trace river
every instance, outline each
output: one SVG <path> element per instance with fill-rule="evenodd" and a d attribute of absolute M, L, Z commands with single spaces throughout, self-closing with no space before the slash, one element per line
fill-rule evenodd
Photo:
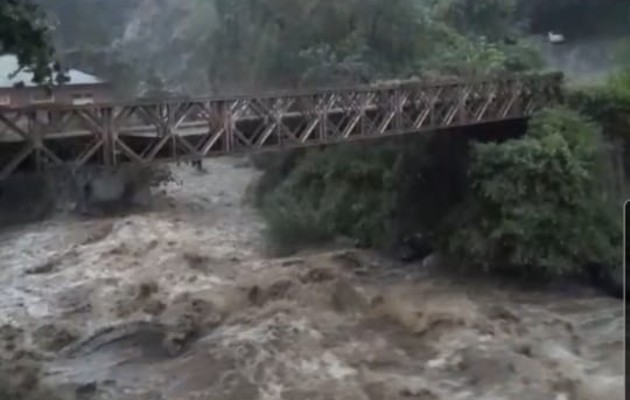
<path fill-rule="evenodd" d="M 208 173 L 198 173 L 189 168 L 175 168 L 176 181 L 159 189 L 152 210 L 132 215 L 95 219 L 59 216 L 45 222 L 8 229 L 0 234 L 0 368 L 9 378 L 5 386 L 46 399 L 188 400 L 197 399 L 327 399 L 420 399 L 621 400 L 623 393 L 623 302 L 591 293 L 566 293 L 517 289 L 480 281 L 453 280 L 421 265 L 401 265 L 367 251 L 343 249 L 315 252 L 286 259 L 269 258 L 262 239 L 263 223 L 243 198 L 257 174 L 243 159 L 218 159 L 205 162 Z"/>

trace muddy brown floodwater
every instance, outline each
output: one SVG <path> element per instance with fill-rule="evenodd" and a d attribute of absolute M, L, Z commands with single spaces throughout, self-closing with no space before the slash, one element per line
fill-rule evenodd
<path fill-rule="evenodd" d="M 206 162 L 207 175 L 188 168 L 174 169 L 180 181 L 159 189 L 161 198 L 150 212 L 117 218 L 92 220 L 64 217 L 3 232 L 0 239 L 0 364 L 2 390 L 41 395 L 41 399 L 191 400 L 196 399 L 377 400 L 410 399 L 622 400 L 623 391 L 623 310 L 621 301 L 592 295 L 572 296 L 550 293 L 501 289 L 483 283 L 456 283 L 415 266 L 401 266 L 370 253 L 354 250 L 335 250 L 278 260 L 265 256 L 261 222 L 242 197 L 257 174 L 242 160 L 221 159 Z"/>

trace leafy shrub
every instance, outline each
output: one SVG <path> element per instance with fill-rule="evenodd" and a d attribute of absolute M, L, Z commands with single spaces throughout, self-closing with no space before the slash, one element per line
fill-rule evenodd
<path fill-rule="evenodd" d="M 603 133 L 608 141 L 612 143 L 620 154 L 623 164 L 624 176 L 630 176 L 630 154 L 626 151 L 630 146 L 630 70 L 611 76 L 608 85 L 588 88 L 582 88 L 568 92 L 568 105 L 594 120 L 601 125 Z"/>
<path fill-rule="evenodd" d="M 626 67 L 615 73 L 611 75 L 607 84 L 608 89 L 614 94 L 615 94 L 617 98 L 622 99 L 626 102 L 630 101 L 630 67 Z"/>
<path fill-rule="evenodd" d="M 264 171 L 263 175 L 257 183 L 253 194 L 254 198 L 254 204 L 260 207 L 265 196 L 276 189 L 287 177 L 300 161 L 304 158 L 305 149 L 293 149 L 284 151 L 255 154 L 251 156 L 251 160 L 255 168 Z"/>
<path fill-rule="evenodd" d="M 577 274 L 585 262 L 599 262 L 615 265 L 619 262 L 618 257 L 621 231 L 610 211 L 598 180 L 602 175 L 602 163 L 597 126 L 571 111 L 564 109 L 545 110 L 534 118 L 525 137 L 501 143 L 474 144 L 469 175 L 471 187 L 468 200 L 450 217 L 450 227 L 447 248 L 462 259 L 486 271 L 503 271 L 547 277 Z"/>
<path fill-rule="evenodd" d="M 437 0 L 433 9 L 436 18 L 442 20 L 462 33 L 474 36 L 483 36 L 493 39 L 499 39 L 516 33 L 515 27 L 517 18 L 516 13 L 516 1 L 512 0 Z"/>
<path fill-rule="evenodd" d="M 364 245 L 373 245 L 382 243 L 387 240 L 390 224 L 395 206 L 395 177 L 393 171 L 399 156 L 393 146 L 383 148 L 358 145 L 339 145 L 322 151 L 318 150 L 309 152 L 284 181 L 264 197 L 262 203 L 262 211 L 267 220 L 270 239 L 284 251 L 291 251 L 302 245 L 326 241 L 340 235 L 354 238 Z"/>

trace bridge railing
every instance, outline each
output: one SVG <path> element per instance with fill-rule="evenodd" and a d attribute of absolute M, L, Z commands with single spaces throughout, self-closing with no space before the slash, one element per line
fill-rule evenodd
<path fill-rule="evenodd" d="M 499 77 L 501 78 L 433 83 L 415 82 L 336 90 L 326 90 L 302 93 L 277 93 L 249 96 L 191 99 L 170 99 L 148 102 L 105 104 L 77 106 L 38 106 L 18 109 L 0 108 L 0 180 L 19 168 L 38 169 L 67 165 L 78 167 L 89 163 L 110 166 L 131 162 L 143 164 L 158 160 L 187 160 L 218 155 L 278 148 L 324 144 L 366 138 L 387 136 L 512 119 L 527 118 L 537 110 L 558 100 L 562 80 L 555 74 Z"/>

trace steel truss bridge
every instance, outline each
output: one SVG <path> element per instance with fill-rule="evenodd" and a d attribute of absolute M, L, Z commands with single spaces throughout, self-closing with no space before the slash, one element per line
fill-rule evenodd
<path fill-rule="evenodd" d="M 0 181 L 18 171 L 38 171 L 60 167 L 79 168 L 88 165 L 114 167 L 130 163 L 145 164 L 160 161 L 190 161 L 208 157 L 273 149 L 328 144 L 361 139 L 384 137 L 527 118 L 540 109 L 557 101 L 561 92 L 561 75 L 519 75 L 470 81 L 413 82 L 335 90 L 194 99 L 169 99 L 147 102 L 116 103 L 79 106 L 36 106 L 25 108 L 0 108 Z"/>

